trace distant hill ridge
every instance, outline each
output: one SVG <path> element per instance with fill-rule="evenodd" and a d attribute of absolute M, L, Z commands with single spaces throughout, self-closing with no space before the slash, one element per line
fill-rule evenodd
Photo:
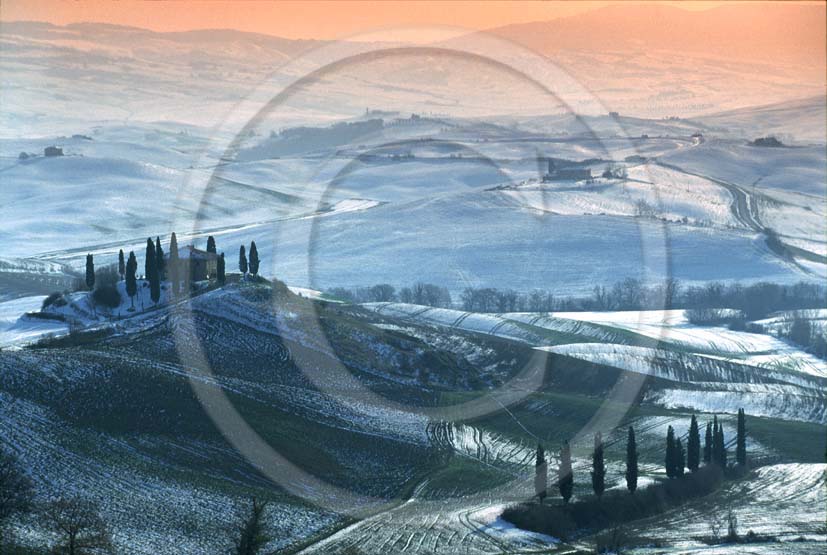
<path fill-rule="evenodd" d="M 804 5 L 781 2 L 753 4 L 739 2 L 708 10 L 694 11 L 671 6 L 647 4 L 630 4 L 614 5 L 575 15 L 547 21 L 507 25 L 486 31 L 513 40 L 546 55 L 560 50 L 644 51 L 648 49 L 705 52 L 713 55 L 754 60 L 785 59 L 809 65 L 823 65 L 825 58 L 825 3 Z"/>

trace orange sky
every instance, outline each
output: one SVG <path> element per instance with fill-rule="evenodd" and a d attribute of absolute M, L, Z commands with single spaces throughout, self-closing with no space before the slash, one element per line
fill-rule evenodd
<path fill-rule="evenodd" d="M 57 24 L 91 21 L 134 26 L 160 31 L 174 31 L 211 28 L 228 28 L 292 38 L 332 39 L 386 27 L 429 25 L 445 25 L 476 29 L 484 29 L 512 23 L 547 20 L 591 10 L 612 3 L 605 1 L 562 2 L 479 2 L 465 1 L 436 2 L 430 1 L 408 2 L 274 2 L 258 0 L 213 1 L 170 0 L 165 2 L 96 0 L 92 1 L 18 0 L 0 0 L 0 21 L 30 20 L 45 21 Z M 687 9 L 708 9 L 722 2 L 663 2 Z"/>

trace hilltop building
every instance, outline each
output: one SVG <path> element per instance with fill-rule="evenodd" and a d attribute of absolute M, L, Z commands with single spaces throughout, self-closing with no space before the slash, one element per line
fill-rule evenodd
<path fill-rule="evenodd" d="M 179 273 L 182 277 L 188 275 L 190 276 L 190 281 L 202 281 L 215 278 L 217 271 L 218 254 L 213 253 L 195 248 L 193 245 L 189 245 L 179 250 L 179 263 L 186 271 Z M 169 261 L 169 253 L 164 254 L 165 260 Z"/>

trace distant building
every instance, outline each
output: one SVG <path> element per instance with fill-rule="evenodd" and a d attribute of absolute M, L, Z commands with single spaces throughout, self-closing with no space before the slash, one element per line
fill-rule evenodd
<path fill-rule="evenodd" d="M 773 136 L 764 137 L 758 138 L 748 143 L 750 146 L 765 147 L 780 147 L 784 146 L 782 142 Z"/>
<path fill-rule="evenodd" d="M 610 111 L 609 113 L 609 117 L 616 118 L 620 117 L 619 116 L 619 113 L 616 111 Z"/>
<path fill-rule="evenodd" d="M 44 149 L 44 155 L 47 157 L 55 157 L 64 155 L 62 148 L 54 146 L 49 146 Z"/>
<path fill-rule="evenodd" d="M 566 167 L 558 168 L 553 159 L 549 158 L 547 162 L 547 167 L 548 171 L 543 177 L 543 182 L 557 181 L 572 181 L 589 180 L 593 179 L 590 168 L 570 167 Z"/>
<path fill-rule="evenodd" d="M 637 163 L 635 164 L 645 163 L 648 159 L 644 157 L 639 155 L 631 155 L 624 158 L 624 161 L 628 163 Z"/>
<path fill-rule="evenodd" d="M 590 180 L 593 178 L 590 168 L 563 168 L 558 170 L 554 178 L 558 180 L 569 180 L 573 181 Z"/>
<path fill-rule="evenodd" d="M 217 271 L 217 265 L 218 255 L 213 253 L 198 249 L 191 245 L 189 245 L 179 250 L 179 262 L 185 271 L 180 273 L 182 277 L 189 274 L 191 281 L 202 281 L 215 278 Z M 169 260 L 169 255 L 167 252 L 164 259 Z"/>

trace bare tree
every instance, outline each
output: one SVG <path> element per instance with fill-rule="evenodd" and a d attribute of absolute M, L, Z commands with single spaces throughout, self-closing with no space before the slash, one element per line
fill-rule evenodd
<path fill-rule="evenodd" d="M 712 538 L 717 544 L 720 540 L 720 534 L 722 526 L 722 522 L 719 514 L 713 511 L 708 518 L 708 523 L 710 530 Z"/>
<path fill-rule="evenodd" d="M 738 530 L 738 521 L 737 517 L 735 513 L 732 509 L 729 509 L 726 516 L 727 524 L 727 541 L 731 542 L 735 542 L 739 539 Z"/>
<path fill-rule="evenodd" d="M 52 549 L 53 553 L 64 555 L 100 555 L 114 553 L 111 536 L 107 527 L 99 512 L 98 506 L 89 501 L 78 498 L 62 498 L 49 502 L 43 509 L 43 521 L 56 537 L 56 543 Z"/>
<path fill-rule="evenodd" d="M 391 302 L 397 299 L 395 288 L 389 284 L 378 284 L 370 288 L 371 300 L 375 302 Z"/>
<path fill-rule="evenodd" d="M 0 551 L 2 551 L 4 539 L 4 530 L 8 520 L 17 515 L 25 513 L 32 509 L 33 489 L 31 482 L 24 472 L 16 457 L 0 448 Z"/>

